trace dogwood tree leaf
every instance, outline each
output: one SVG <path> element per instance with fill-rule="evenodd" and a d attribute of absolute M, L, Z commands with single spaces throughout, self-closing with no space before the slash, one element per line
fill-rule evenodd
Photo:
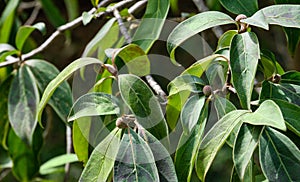
<path fill-rule="evenodd" d="M 72 121 L 80 117 L 88 116 L 109 115 L 116 114 L 120 114 L 120 108 L 118 104 L 119 104 L 117 98 L 111 95 L 102 93 L 89 93 L 82 96 L 76 101 L 72 107 L 70 112 L 68 121 Z M 74 114 L 71 113 L 73 112 Z"/>
<path fill-rule="evenodd" d="M 244 33 L 235 35 L 231 43 L 230 54 L 230 63 L 232 75 L 233 84 L 237 92 L 241 105 L 245 109 L 250 109 L 250 104 L 251 98 L 254 82 L 255 75 L 259 57 L 260 59 L 260 53 L 258 40 L 254 32 L 246 32 Z"/>
<path fill-rule="evenodd" d="M 218 43 L 217 50 L 220 50 L 224 48 L 229 48 L 232 40 L 233 38 L 238 32 L 237 30 L 231 30 L 227 31 L 219 38 Z"/>
<path fill-rule="evenodd" d="M 178 25 L 175 28 L 170 34 L 167 41 L 167 48 L 171 58 L 174 64 L 178 64 L 175 60 L 175 49 L 186 40 L 191 37 L 197 34 L 198 33 L 210 28 L 217 26 L 236 23 L 231 17 L 221 12 L 215 11 L 207 11 L 209 12 L 204 12 L 196 15 L 182 22 Z"/>
<path fill-rule="evenodd" d="M 289 71 L 287 72 L 282 75 L 281 74 L 281 78 L 280 83 L 288 83 L 298 85 L 300 85 L 300 72 L 296 71 Z"/>
<path fill-rule="evenodd" d="M 285 122 L 280 109 L 279 107 L 274 101 L 270 100 L 265 100 L 254 113 L 250 113 L 246 114 L 242 117 L 243 122 L 248 123 L 254 125 L 264 125 L 271 126 L 278 129 L 285 131 L 286 131 L 286 127 Z"/>
<path fill-rule="evenodd" d="M 138 122 L 146 129 L 158 139 L 162 139 L 168 136 L 168 129 L 161 108 L 157 99 L 151 90 L 145 82 L 138 77 L 134 75 L 128 74 L 124 74 L 118 76 L 119 82 L 119 87 L 121 95 L 124 101 L 128 106 L 135 116 Z"/>
<path fill-rule="evenodd" d="M 254 151 L 258 145 L 259 141 L 259 138 L 263 130 L 263 126 L 254 126 L 245 123 L 241 126 L 235 141 L 234 145 L 233 156 L 233 160 L 236 171 L 241 180 L 243 181 L 245 173 L 246 173 L 246 169 L 248 165 L 251 161 L 252 157 Z"/>
<path fill-rule="evenodd" d="M 89 181 L 94 182 L 103 181 L 107 181 L 108 178 L 110 173 L 114 166 L 115 161 L 118 153 L 119 148 L 123 149 L 120 144 L 121 130 L 117 128 L 115 128 L 102 142 L 98 144 L 96 148 L 93 151 L 89 159 L 87 164 L 84 169 L 80 177 L 79 181 Z"/>
<path fill-rule="evenodd" d="M 187 101 L 183 107 L 181 114 L 181 120 L 184 133 L 185 133 L 188 135 L 189 135 L 197 123 L 199 118 L 200 118 L 200 114 L 205 102 L 205 96 L 199 97 L 201 96 L 195 95 L 190 98 Z"/>
<path fill-rule="evenodd" d="M 202 88 L 205 86 L 205 82 L 200 78 L 192 75 L 182 75 L 177 77 L 168 84 L 169 97 L 173 95 L 177 94 L 183 91 L 189 91 L 193 93 L 200 93 L 202 92 Z"/>
<path fill-rule="evenodd" d="M 245 14 L 246 16 L 250 16 L 255 13 L 258 9 L 258 4 L 257 0 L 253 0 L 243 1 L 239 0 L 235 1 L 225 0 L 219 0 L 223 7 L 232 13 L 237 14 Z"/>
<path fill-rule="evenodd" d="M 17 136 L 31 145 L 33 135 L 36 125 L 37 121 L 35 117 L 37 111 L 39 99 L 39 94 L 37 86 L 33 75 L 31 71 L 25 66 L 21 66 L 18 71 L 12 82 L 9 93 L 8 102 L 8 107 L 9 121 Z"/>
<path fill-rule="evenodd" d="M 245 23 L 262 28 L 267 30 L 269 29 L 269 25 L 277 25 L 285 27 L 289 27 L 300 28 L 300 5 L 290 5 L 287 4 L 283 5 L 272 5 L 261 9 L 255 13 L 255 14 L 250 17 L 246 19 L 241 20 L 241 22 Z"/>
<path fill-rule="evenodd" d="M 216 95 L 215 95 L 213 104 L 214 104 L 215 107 L 218 115 L 219 120 L 220 119 L 225 115 L 230 112 L 237 109 L 236 108 L 228 99 L 227 99 L 223 97 Z"/>
<path fill-rule="evenodd" d="M 78 158 L 78 160 L 82 162 L 84 167 L 86 165 L 88 160 L 89 154 L 89 143 L 88 139 L 89 139 L 88 134 L 90 131 L 91 124 L 91 120 L 90 117 L 81 117 L 83 118 L 79 118 L 73 122 L 72 133 L 72 139 L 74 150 Z"/>
<path fill-rule="evenodd" d="M 116 161 L 114 167 L 114 181 L 121 181 L 125 180 L 130 181 L 159 181 L 158 171 L 155 164 L 155 160 L 152 153 L 150 148 L 146 142 L 137 134 L 133 130 L 128 128 L 124 134 L 120 145 Z"/>
<path fill-rule="evenodd" d="M 40 166 L 40 168 L 39 173 L 43 175 L 50 174 L 56 171 L 65 164 L 68 163 L 77 162 L 78 160 L 76 154 L 62 154 L 64 155 L 57 156 L 49 160 Z"/>
<path fill-rule="evenodd" d="M 170 2 L 169 0 L 149 0 L 147 4 L 146 11 L 139 26 L 136 31 L 133 37 L 133 43 L 139 45 L 143 51 L 147 54 L 154 43 L 159 37 L 169 10 Z"/>
<path fill-rule="evenodd" d="M 37 119 L 40 123 L 41 126 L 41 118 L 43 110 L 49 100 L 58 86 L 74 73 L 78 69 L 88 65 L 95 64 L 102 64 L 102 62 L 97 59 L 93 58 L 81 58 L 76 60 L 66 67 L 61 73 L 57 75 L 57 77 L 50 82 L 45 89 L 42 97 L 39 104 L 37 114 Z"/>
<path fill-rule="evenodd" d="M 132 44 L 126 45 L 128 46 L 123 47 L 116 52 L 115 51 L 114 57 L 120 57 L 124 62 L 128 69 L 129 73 L 134 74 L 138 76 L 144 76 L 150 74 L 150 62 L 147 55 L 146 54 L 138 45 Z"/>
<path fill-rule="evenodd" d="M 259 158 L 263 173 L 269 181 L 300 181 L 300 176 L 298 171 L 300 171 L 300 152 L 296 145 L 286 136 L 275 130 L 271 128 L 267 127 L 262 134 L 260 138 L 259 145 Z"/>
<path fill-rule="evenodd" d="M 202 141 L 200 147 L 197 158 L 196 163 L 196 171 L 199 178 L 203 181 L 217 153 L 221 148 L 225 142 L 227 138 L 235 127 L 242 124 L 241 116 L 245 115 L 244 114 L 249 112 L 250 111 L 242 110 L 237 110 L 231 112 L 227 114 L 215 124 L 205 136 Z"/>
<path fill-rule="evenodd" d="M 179 181 L 191 181 L 192 172 L 194 168 L 194 166 L 200 145 L 205 126 L 207 121 L 208 115 L 208 110 L 209 102 L 206 102 L 202 109 L 198 109 L 202 111 L 199 114 L 198 118 L 194 118 L 196 119 L 196 125 L 195 125 L 190 133 L 187 133 L 183 132 L 179 141 L 176 153 L 175 154 L 175 161 L 174 161 Z"/>
<path fill-rule="evenodd" d="M 48 84 L 59 74 L 59 71 L 55 66 L 48 62 L 43 60 L 34 59 L 30 59 L 25 62 L 25 66 L 27 66 L 32 72 L 35 78 L 40 93 L 43 93 Z M 62 121 L 66 122 L 68 114 L 71 108 L 73 101 L 71 89 L 69 85 L 66 81 L 65 81 L 60 84 L 60 85 L 54 92 L 48 103 L 51 106 L 61 119 Z"/>

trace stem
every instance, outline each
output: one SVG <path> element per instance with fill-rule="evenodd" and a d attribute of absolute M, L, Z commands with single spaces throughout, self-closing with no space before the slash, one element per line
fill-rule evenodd
<path fill-rule="evenodd" d="M 70 154 L 72 149 L 72 130 L 70 126 L 68 125 L 66 125 L 66 154 Z M 68 181 L 70 170 L 70 163 L 66 163 L 65 166 L 65 175 L 64 180 L 65 182 Z"/>
<path fill-rule="evenodd" d="M 82 16 L 80 16 L 72 21 L 65 24 L 57 28 L 57 29 L 45 42 L 41 44 L 38 48 L 34 49 L 28 53 L 21 56 L 21 60 L 17 58 L 10 56 L 5 59 L 8 61 L 0 63 L 0 68 L 3 67 L 5 67 L 9 65 L 15 64 L 15 63 L 24 61 L 29 58 L 39 53 L 49 46 L 52 42 L 57 36 L 65 31 L 76 27 L 81 24 L 82 24 Z M 134 2 L 134 0 L 124 0 L 122 1 L 117 3 L 113 6 L 108 8 L 107 9 L 105 12 L 101 12 L 95 15 L 98 17 L 98 18 L 111 13 L 116 9 L 122 8 L 125 6 Z M 96 12 L 96 8 L 92 8 L 92 9 L 87 13 L 92 14 Z M 110 2 L 111 1 L 103 1 L 105 2 L 99 4 L 99 7 L 106 4 Z"/>

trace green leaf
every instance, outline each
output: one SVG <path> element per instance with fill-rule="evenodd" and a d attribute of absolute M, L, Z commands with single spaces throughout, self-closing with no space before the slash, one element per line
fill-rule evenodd
<path fill-rule="evenodd" d="M 68 19 L 69 21 L 73 20 L 78 17 L 79 11 L 79 4 L 78 0 L 64 0 L 65 5 L 68 13 Z"/>
<path fill-rule="evenodd" d="M 230 112 L 237 109 L 236 108 L 228 99 L 227 99 L 217 95 L 215 95 L 213 102 L 214 105 L 219 119 L 220 119 L 224 116 Z"/>
<path fill-rule="evenodd" d="M 39 169 L 39 163 L 36 156 L 31 148 L 18 137 L 13 130 L 14 129 L 10 129 L 10 130 L 7 143 L 8 143 L 8 150 L 10 155 L 13 162 L 13 166 L 12 170 L 14 175 L 18 180 L 19 181 L 29 181 L 38 173 Z"/>
<path fill-rule="evenodd" d="M 36 59 L 33 59 L 25 61 L 25 66 L 28 66 L 35 78 L 35 80 L 39 89 L 40 93 L 44 92 L 48 84 L 59 74 L 59 70 L 53 65 L 46 61 Z M 65 80 L 54 92 L 52 96 L 49 101 L 49 105 L 51 106 L 61 119 L 62 121 L 66 122 L 67 118 L 68 115 L 72 105 L 73 101 L 71 89 L 69 85 Z"/>
<path fill-rule="evenodd" d="M 200 118 L 200 114 L 203 107 L 204 107 L 205 101 L 205 96 L 199 97 L 201 96 L 195 95 L 190 98 L 187 101 L 183 107 L 181 114 L 181 119 L 183 130 L 186 135 L 188 135 L 190 134 Z"/>
<path fill-rule="evenodd" d="M 293 103 L 297 105 L 300 105 L 300 86 L 298 85 L 291 84 L 287 83 L 276 84 L 268 81 L 264 81 L 262 85 L 262 88 L 260 96 L 260 100 L 274 99 L 278 99 L 290 102 L 291 103 Z"/>
<path fill-rule="evenodd" d="M 196 15 L 182 22 L 177 26 L 175 28 L 170 34 L 167 41 L 167 48 L 173 63 L 176 63 L 175 58 L 175 49 L 186 40 L 191 37 L 197 34 L 198 33 L 215 26 L 230 24 L 235 22 L 231 17 L 221 12 L 215 11 L 207 11 L 209 12 L 204 12 Z"/>
<path fill-rule="evenodd" d="M 45 14 L 51 23 L 56 27 L 57 27 L 65 23 L 65 19 L 63 17 L 60 13 L 60 11 L 53 2 L 52 0 L 40 0 L 41 4 L 42 4 L 43 10 Z"/>
<path fill-rule="evenodd" d="M 144 140 L 131 129 L 128 128 L 124 134 L 120 145 L 116 161 L 114 167 L 114 181 L 159 181 L 158 171 L 155 164 L 155 160 L 153 156 L 152 152 L 150 148 Z"/>
<path fill-rule="evenodd" d="M 84 169 L 79 180 L 80 181 L 89 181 L 94 182 L 103 181 L 107 181 L 108 178 L 110 173 L 113 168 L 115 161 L 119 148 L 123 149 L 121 143 L 120 145 L 121 130 L 117 128 L 115 128 L 102 142 L 97 145 L 97 146 L 93 151 L 89 159 L 87 164 Z"/>
<path fill-rule="evenodd" d="M 36 24 L 32 26 L 28 26 L 28 25 L 20 27 L 16 35 L 15 41 L 17 49 L 21 51 L 22 51 L 23 46 L 25 42 L 32 32 L 36 29 L 38 30 L 44 34 L 46 28 L 45 23 L 41 23 L 40 21 L 40 23 L 36 23 Z"/>
<path fill-rule="evenodd" d="M 279 107 L 274 101 L 270 100 L 265 100 L 254 113 L 250 113 L 246 114 L 242 117 L 243 122 L 248 123 L 254 125 L 262 125 L 271 126 L 278 129 L 285 131 L 286 131 L 286 127 L 285 122 L 280 109 Z"/>
<path fill-rule="evenodd" d="M 99 0 L 91 0 L 92 5 L 95 7 L 97 7 L 99 2 Z"/>
<path fill-rule="evenodd" d="M 282 75 L 281 74 L 281 78 L 280 82 L 283 83 L 288 83 L 298 85 L 300 85 L 300 72 L 294 71 L 289 71 L 287 72 Z"/>
<path fill-rule="evenodd" d="M 213 60 L 219 57 L 221 57 L 222 56 L 218 54 L 214 54 L 209 56 L 208 56 L 194 63 L 184 71 L 181 75 L 191 75 L 199 77 L 201 77 L 201 76 L 207 69 Z"/>
<path fill-rule="evenodd" d="M 134 114 L 138 122 L 146 129 L 158 139 L 162 139 L 168 136 L 168 129 L 159 102 L 146 83 L 145 83 L 138 77 L 134 75 L 126 74 L 122 74 L 124 75 L 119 75 L 119 89 L 124 102 L 128 105 L 130 109 Z"/>
<path fill-rule="evenodd" d="M 232 40 L 233 38 L 238 32 L 237 30 L 231 30 L 227 31 L 219 38 L 218 43 L 217 50 L 218 50 L 225 48 L 229 48 Z"/>
<path fill-rule="evenodd" d="M 84 12 L 83 11 L 82 16 L 83 25 L 88 25 L 86 24 L 90 23 L 94 16 L 94 15 L 87 12 Z"/>
<path fill-rule="evenodd" d="M 241 180 L 243 181 L 247 166 L 251 161 L 252 156 L 258 144 L 259 140 L 259 138 L 263 130 L 263 126 L 254 126 L 247 124 L 243 124 L 240 128 L 234 144 L 233 156 L 233 160 L 236 171 Z"/>
<path fill-rule="evenodd" d="M 208 112 L 209 102 L 206 102 L 204 106 L 201 110 L 201 113 L 199 113 L 199 118 L 197 118 L 196 124 L 191 133 L 182 133 L 175 155 L 175 165 L 178 176 L 179 181 L 190 181 L 195 162 L 198 152 L 200 145 L 201 140 L 207 120 L 208 116 Z"/>
<path fill-rule="evenodd" d="M 0 53 L 0 62 L 4 62 L 6 58 L 6 57 L 17 54 L 18 56 L 20 53 L 20 51 L 16 50 L 10 50 L 12 51 L 3 52 L 5 53 Z"/>
<path fill-rule="evenodd" d="M 62 154 L 64 155 L 57 156 L 49 160 L 40 166 L 39 173 L 42 175 L 50 174 L 56 171 L 58 167 L 60 167 L 65 164 L 68 163 L 77 162 L 78 160 L 76 154 Z"/>
<path fill-rule="evenodd" d="M 150 62 L 147 55 L 146 54 L 140 47 L 134 44 L 130 44 L 124 47 L 123 47 L 117 51 L 114 55 L 114 57 L 119 57 L 123 60 L 126 65 L 128 69 L 129 73 L 134 74 L 138 76 L 144 76 L 150 74 Z"/>
<path fill-rule="evenodd" d="M 228 0 L 219 0 L 222 5 L 224 8 L 232 13 L 237 14 L 245 14 L 246 16 L 250 16 L 255 13 L 258 9 L 258 4 L 257 0 L 246 0 L 248 1 L 238 0 L 234 1 Z"/>
<path fill-rule="evenodd" d="M 143 49 L 145 53 L 148 53 L 150 49 L 154 43 L 159 37 L 169 10 L 170 3 L 169 0 L 148 0 L 146 11 L 139 26 L 136 31 L 133 37 L 133 43 L 138 45 Z"/>
<path fill-rule="evenodd" d="M 244 114 L 248 112 L 249 111 L 241 110 L 237 110 L 231 112 L 227 114 L 213 126 L 203 139 L 199 150 L 196 162 L 196 171 L 199 178 L 203 181 L 204 181 L 206 175 L 218 151 L 219 151 L 234 128 L 242 123 L 241 118 Z"/>
<path fill-rule="evenodd" d="M 35 117 L 37 110 L 39 100 L 39 96 L 38 89 L 35 82 L 34 77 L 31 71 L 25 66 L 21 66 L 18 71 L 12 82 L 9 93 L 8 102 L 8 107 L 9 119 L 10 123 L 16 134 L 19 137 L 23 140 L 31 144 L 32 140 L 32 136 L 37 122 Z"/>
<path fill-rule="evenodd" d="M 168 84 L 169 97 L 173 95 L 177 94 L 184 91 L 188 91 L 194 93 L 202 93 L 202 89 L 205 85 L 204 81 L 198 77 L 191 75 L 182 75 L 177 77 Z"/>
<path fill-rule="evenodd" d="M 81 117 L 88 116 L 109 115 L 116 114 L 120 114 L 120 109 L 119 104 L 117 98 L 111 95 L 102 93 L 89 93 L 84 95 L 77 99 L 77 100 L 71 108 L 68 121 L 72 121 Z M 74 112 L 74 114 L 73 115 L 70 113 Z"/>
<path fill-rule="evenodd" d="M 270 51 L 266 50 L 262 50 L 261 54 L 261 58 L 259 62 L 259 66 L 260 64 L 262 65 L 262 69 L 261 71 L 263 72 L 266 79 L 269 78 L 275 74 L 284 74 L 285 71 L 284 70 L 277 61 L 275 55 Z"/>
<path fill-rule="evenodd" d="M 69 65 L 54 79 L 49 83 L 45 89 L 42 97 L 39 104 L 37 114 L 37 119 L 41 126 L 41 118 L 43 110 L 49 100 L 58 86 L 62 83 L 69 77 L 78 69 L 91 64 L 102 64 L 102 62 L 97 59 L 93 58 L 80 58 L 73 62 Z"/>
<path fill-rule="evenodd" d="M 145 138 L 147 139 L 146 141 L 150 148 L 154 157 L 156 166 L 158 170 L 159 176 L 160 181 L 169 181 L 176 182 L 178 181 L 174 165 L 171 157 L 169 153 L 166 148 L 162 145 L 160 141 L 156 139 L 153 135 L 146 130 L 142 130 L 145 132 Z"/>
<path fill-rule="evenodd" d="M 9 126 L 8 109 L 8 103 L 9 89 L 14 78 L 13 74 L 12 76 L 11 74 L 0 86 L 0 99 L 1 97 L 0 104 L 0 117 L 1 115 L 0 122 L 1 129 L 0 132 L 0 148 L 2 144 L 4 149 L 7 149 L 6 143 L 7 135 L 9 130 Z"/>
<path fill-rule="evenodd" d="M 287 137 L 279 132 L 271 128 L 266 128 L 260 138 L 259 146 L 260 150 L 259 158 L 263 173 L 269 181 L 299 181 L 300 179 L 299 170 L 300 172 L 300 152 L 296 145 Z"/>
<path fill-rule="evenodd" d="M 91 121 L 90 117 L 81 117 L 83 118 L 79 118 L 73 122 L 72 139 L 74 150 L 77 156 L 79 161 L 83 162 L 83 166 L 85 166 L 87 164 L 89 153 L 89 143 L 88 139 L 89 135 L 88 136 L 90 129 L 91 125 Z"/>
<path fill-rule="evenodd" d="M 300 107 L 296 105 L 289 103 L 289 102 L 277 99 L 273 99 L 273 100 L 279 107 L 282 113 L 283 117 L 286 122 L 288 129 L 292 131 L 300 137 L 300 124 L 299 120 L 300 116 Z"/>
<path fill-rule="evenodd" d="M 249 18 L 241 20 L 241 22 L 245 23 L 262 28 L 268 30 L 269 30 L 269 24 L 277 25 L 285 27 L 289 27 L 300 28 L 300 5 L 272 5 L 267 7 L 266 7 L 257 11 L 254 15 Z"/>
<path fill-rule="evenodd" d="M 247 32 L 245 33 L 235 35 L 231 43 L 230 52 L 230 65 L 231 67 L 233 84 L 237 92 L 241 105 L 245 109 L 250 109 L 250 104 L 253 87 L 258 61 L 260 57 L 260 52 L 259 47 L 258 40 L 254 32 Z"/>
<path fill-rule="evenodd" d="M 20 0 L 10 0 L 7 4 L 0 17 L 0 43 L 6 43 L 9 41 L 10 35 L 12 31 L 13 24 L 15 20 L 14 17 L 15 19 L 16 10 L 20 2 Z"/>
<path fill-rule="evenodd" d="M 98 52 L 98 56 L 97 56 L 99 60 L 103 60 L 105 59 L 105 55 L 104 51 L 108 48 L 113 47 L 114 44 L 119 40 L 118 35 L 119 37 L 119 27 L 117 26 L 115 26 L 116 19 L 115 18 L 111 18 L 98 32 L 94 37 L 87 45 L 82 55 L 82 57 L 86 57 L 96 55 L 94 54 Z"/>

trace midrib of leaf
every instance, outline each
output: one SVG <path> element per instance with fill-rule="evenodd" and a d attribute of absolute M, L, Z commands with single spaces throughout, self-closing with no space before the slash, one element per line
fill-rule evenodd
<path fill-rule="evenodd" d="M 128 127 L 128 134 L 129 136 L 131 149 L 132 153 L 134 166 L 134 170 L 132 172 L 136 171 L 135 174 L 137 180 L 138 180 L 137 167 L 136 169 L 137 164 L 135 158 L 134 150 L 133 145 L 132 138 L 131 137 L 130 130 Z M 129 174 L 128 178 L 130 176 Z"/>
<path fill-rule="evenodd" d="M 286 168 L 283 164 L 284 164 L 281 159 L 280 154 L 277 149 L 275 144 L 274 143 L 267 130 L 265 130 L 267 137 L 268 135 L 269 140 L 272 145 L 272 146 L 276 152 L 276 155 L 280 161 L 280 166 L 282 166 L 285 172 L 287 177 L 288 177 L 290 181 L 292 181 L 291 177 L 290 177 L 288 172 Z"/>

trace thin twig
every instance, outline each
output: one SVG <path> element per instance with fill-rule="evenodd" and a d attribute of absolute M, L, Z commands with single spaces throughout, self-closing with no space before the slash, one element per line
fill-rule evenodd
<path fill-rule="evenodd" d="M 209 9 L 205 4 L 203 0 L 193 0 L 194 4 L 195 4 L 199 11 L 200 12 L 210 11 L 209 10 Z M 221 37 L 224 32 L 221 28 L 220 26 L 215 26 L 217 27 L 213 27 L 212 30 L 215 35 L 218 39 Z"/>
<path fill-rule="evenodd" d="M 128 9 L 128 13 L 131 14 L 145 7 L 147 2 L 149 1 L 146 0 L 143 0 L 139 1 L 132 6 Z"/>
<path fill-rule="evenodd" d="M 36 7 L 36 6 L 39 2 L 35 0 L 34 1 L 26 2 L 21 2 L 18 9 L 20 10 L 18 11 L 22 11 L 23 10 L 32 8 Z"/>
<path fill-rule="evenodd" d="M 150 86 L 163 101 L 163 104 L 165 104 L 167 100 L 167 96 L 165 92 L 164 92 L 160 86 L 154 79 L 151 75 L 146 75 L 146 77 L 145 77 L 147 81 Z M 132 41 L 132 39 L 128 32 L 127 28 L 126 28 L 120 15 L 118 10 L 115 10 L 114 13 L 114 15 L 117 20 L 118 24 L 120 28 L 120 31 L 124 37 L 127 43 L 130 44 Z M 143 5 L 143 3 L 140 3 L 140 5 Z M 138 9 L 137 7 L 136 9 Z"/>
<path fill-rule="evenodd" d="M 48 47 L 53 40 L 60 34 L 67 30 L 74 28 L 82 23 L 82 16 L 80 16 L 72 21 L 65 24 L 57 28 L 57 30 L 43 43 L 37 48 L 33 50 L 26 54 L 21 55 L 21 59 L 10 56 L 5 59 L 8 61 L 0 63 L 0 68 L 3 67 L 14 64 L 18 62 L 20 62 L 20 60 L 24 61 L 29 58 L 41 52 L 47 47 Z M 134 2 L 136 0 L 124 0 L 120 2 L 115 4 L 114 6 L 107 8 L 107 10 L 105 12 L 101 12 L 96 15 L 95 16 L 99 18 L 100 17 L 111 13 L 116 9 L 122 8 Z M 94 14 L 96 12 L 96 8 L 92 8 L 88 13 L 90 14 Z"/>
<path fill-rule="evenodd" d="M 67 123 L 66 128 L 66 154 L 70 154 L 72 149 L 72 130 L 71 128 Z M 65 166 L 65 172 L 64 181 L 67 182 L 69 177 L 70 169 L 70 163 L 66 163 Z"/>
<path fill-rule="evenodd" d="M 32 12 L 30 16 L 24 24 L 25 25 L 31 25 L 36 19 L 38 15 L 41 8 L 41 5 L 38 3 L 37 3 Z"/>

